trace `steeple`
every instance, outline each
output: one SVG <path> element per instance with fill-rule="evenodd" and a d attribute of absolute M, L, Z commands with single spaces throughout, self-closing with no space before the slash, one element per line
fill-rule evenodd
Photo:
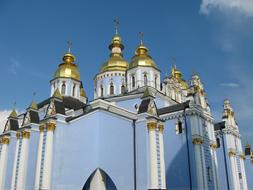
<path fill-rule="evenodd" d="M 13 118 L 17 119 L 17 114 L 15 108 L 14 108 L 10 114 L 9 118 Z"/>
<path fill-rule="evenodd" d="M 54 98 L 58 98 L 58 99 L 62 100 L 62 96 L 58 88 L 57 88 L 54 93 L 53 96 Z"/>
<path fill-rule="evenodd" d="M 59 65 L 57 70 L 54 75 L 54 78 L 50 81 L 51 85 L 51 96 L 55 96 L 57 95 L 57 98 L 62 97 L 60 98 L 65 97 L 67 96 L 75 98 L 80 100 L 81 101 L 86 103 L 86 97 L 85 99 L 81 97 L 81 87 L 82 83 L 80 78 L 80 74 L 76 62 L 75 64 L 76 58 L 71 51 L 72 43 L 68 41 L 68 46 L 67 53 L 64 54 L 62 58 L 63 62 Z"/>
<path fill-rule="evenodd" d="M 61 77 L 68 78 L 72 78 L 79 81 L 80 79 L 80 74 L 77 66 L 74 62 L 76 61 L 76 57 L 71 53 L 71 49 L 72 43 L 70 42 L 68 42 L 68 52 L 64 54 L 62 59 L 63 61 L 64 62 L 60 64 L 57 70 L 54 75 L 54 78 L 63 78 Z"/>
<path fill-rule="evenodd" d="M 135 56 L 133 57 L 131 62 L 129 66 L 129 69 L 139 66 L 146 67 L 152 67 L 156 69 L 158 69 L 154 61 L 150 55 L 148 53 L 148 49 L 143 43 L 143 34 L 141 31 L 139 34 L 140 38 L 140 42 L 138 47 L 136 48 L 135 52 Z"/>
<path fill-rule="evenodd" d="M 128 68 L 128 62 L 123 58 L 123 54 L 122 52 L 124 48 L 124 45 L 123 45 L 121 36 L 119 34 L 119 22 L 118 20 L 114 20 L 115 26 L 115 33 L 113 37 L 109 46 L 110 54 L 109 59 L 107 59 L 105 63 L 101 66 L 99 73 L 95 76 L 94 81 L 95 86 L 94 91 L 94 96 L 95 100 L 96 98 L 112 96 L 123 94 L 125 91 L 126 84 L 125 83 L 125 79 L 126 71 Z"/>
<path fill-rule="evenodd" d="M 4 132 L 12 131 L 16 131 L 19 127 L 17 113 L 14 107 L 13 109 L 9 116 L 4 129 Z"/>
<path fill-rule="evenodd" d="M 118 32 L 119 22 L 118 20 L 114 20 L 115 26 L 115 34 L 112 38 L 111 43 L 108 47 L 111 52 L 110 57 L 102 66 L 100 70 L 100 74 L 101 72 L 112 71 L 126 71 L 126 70 L 128 67 L 128 62 L 123 59 L 123 55 L 122 52 L 124 48 L 121 37 Z"/>

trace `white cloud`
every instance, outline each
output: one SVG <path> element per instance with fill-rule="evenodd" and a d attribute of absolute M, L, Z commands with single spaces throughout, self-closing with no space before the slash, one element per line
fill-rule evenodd
<path fill-rule="evenodd" d="M 4 111 L 0 111 L 0 134 L 3 132 L 7 119 L 11 112 L 10 110 L 2 110 Z"/>
<path fill-rule="evenodd" d="M 237 83 L 222 83 L 219 85 L 225 87 L 236 88 L 241 86 Z"/>
<path fill-rule="evenodd" d="M 10 73 L 14 75 L 18 74 L 17 73 L 17 71 L 20 66 L 20 62 L 17 60 L 13 58 L 10 59 L 11 64 L 9 65 L 9 69 L 8 67 Z"/>
<path fill-rule="evenodd" d="M 211 10 L 217 9 L 222 12 L 227 12 L 236 13 L 233 11 L 236 11 L 241 14 L 248 16 L 253 16 L 253 0 L 202 0 L 202 2 L 200 8 L 200 12 L 204 14 L 209 14 Z"/>

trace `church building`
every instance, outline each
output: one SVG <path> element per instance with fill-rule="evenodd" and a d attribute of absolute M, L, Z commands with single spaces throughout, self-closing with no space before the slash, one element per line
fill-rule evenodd
<path fill-rule="evenodd" d="M 124 47 L 121 36 L 116 31 L 109 46 L 110 54 L 94 77 L 94 96 L 93 100 L 88 101 L 75 57 L 70 50 L 63 57 L 50 83 L 49 97 L 39 103 L 33 102 L 27 107 L 25 112 L 18 115 L 14 108 L 8 119 L 3 132 L 0 136 L 0 190 L 130 190 L 189 190 L 247 190 L 253 179 L 253 154 L 251 146 L 242 147 L 239 127 L 236 121 L 236 115 L 229 100 L 224 100 L 224 107 L 220 122 L 214 120 L 206 95 L 203 83 L 197 74 L 193 74 L 190 81 L 184 81 L 182 72 L 174 65 L 169 76 L 161 79 L 161 70 L 150 54 L 149 50 L 141 39 L 130 61 L 125 60 L 123 54 Z"/>

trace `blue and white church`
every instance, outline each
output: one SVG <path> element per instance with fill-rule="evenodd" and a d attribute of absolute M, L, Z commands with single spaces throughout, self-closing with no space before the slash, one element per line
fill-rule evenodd
<path fill-rule="evenodd" d="M 124 59 L 123 53 L 124 47 L 121 36 L 116 32 L 109 46 L 110 54 L 108 58 L 101 66 L 100 70 L 94 77 L 94 100 L 88 101 L 75 57 L 69 50 L 63 57 L 50 83 L 49 97 L 38 103 L 32 101 L 24 113 L 17 114 L 14 108 L 8 119 L 3 132 L 0 136 L 0 190 L 148 190 L 219 190 L 245 190 L 253 188 L 253 154 L 251 146 L 242 147 L 240 131 L 229 99 L 224 101 L 224 108 L 219 121 L 214 121 L 203 84 L 198 74 L 193 74 L 190 81 L 185 81 L 179 69 L 174 66 L 170 75 L 161 79 L 161 71 L 151 56 L 149 51 L 141 39 L 130 62 Z"/>

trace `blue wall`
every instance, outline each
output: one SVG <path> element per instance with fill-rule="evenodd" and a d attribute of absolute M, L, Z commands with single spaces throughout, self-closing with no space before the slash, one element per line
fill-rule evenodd
<path fill-rule="evenodd" d="M 165 156 L 166 178 L 166 184 L 168 189 L 189 189 L 190 184 L 189 179 L 188 167 L 186 142 L 185 131 L 181 134 L 176 134 L 175 127 L 177 121 L 176 119 L 174 120 L 168 120 L 165 122 L 164 137 L 164 152 Z"/>
<path fill-rule="evenodd" d="M 133 189 L 134 178 L 133 157 L 133 134 L 132 121 L 116 116 L 104 111 L 99 110 L 84 116 L 72 122 L 68 125 L 58 123 L 54 135 L 54 149 L 52 185 L 52 189 L 59 189 L 63 190 L 76 189 L 82 189 L 85 183 L 88 178 L 96 168 L 100 168 L 108 174 L 118 189 L 127 190 Z"/>
<path fill-rule="evenodd" d="M 247 157 L 244 163 L 245 163 L 245 169 L 247 181 L 248 187 L 249 190 L 253 189 L 253 164 L 250 159 L 248 155 Z"/>
<path fill-rule="evenodd" d="M 36 166 L 38 150 L 39 135 L 39 131 L 34 131 L 32 130 L 30 135 L 29 144 L 28 156 L 27 163 L 26 178 L 26 182 L 25 189 L 33 189 L 35 184 Z M 32 168 L 34 169 L 31 169 Z"/>

